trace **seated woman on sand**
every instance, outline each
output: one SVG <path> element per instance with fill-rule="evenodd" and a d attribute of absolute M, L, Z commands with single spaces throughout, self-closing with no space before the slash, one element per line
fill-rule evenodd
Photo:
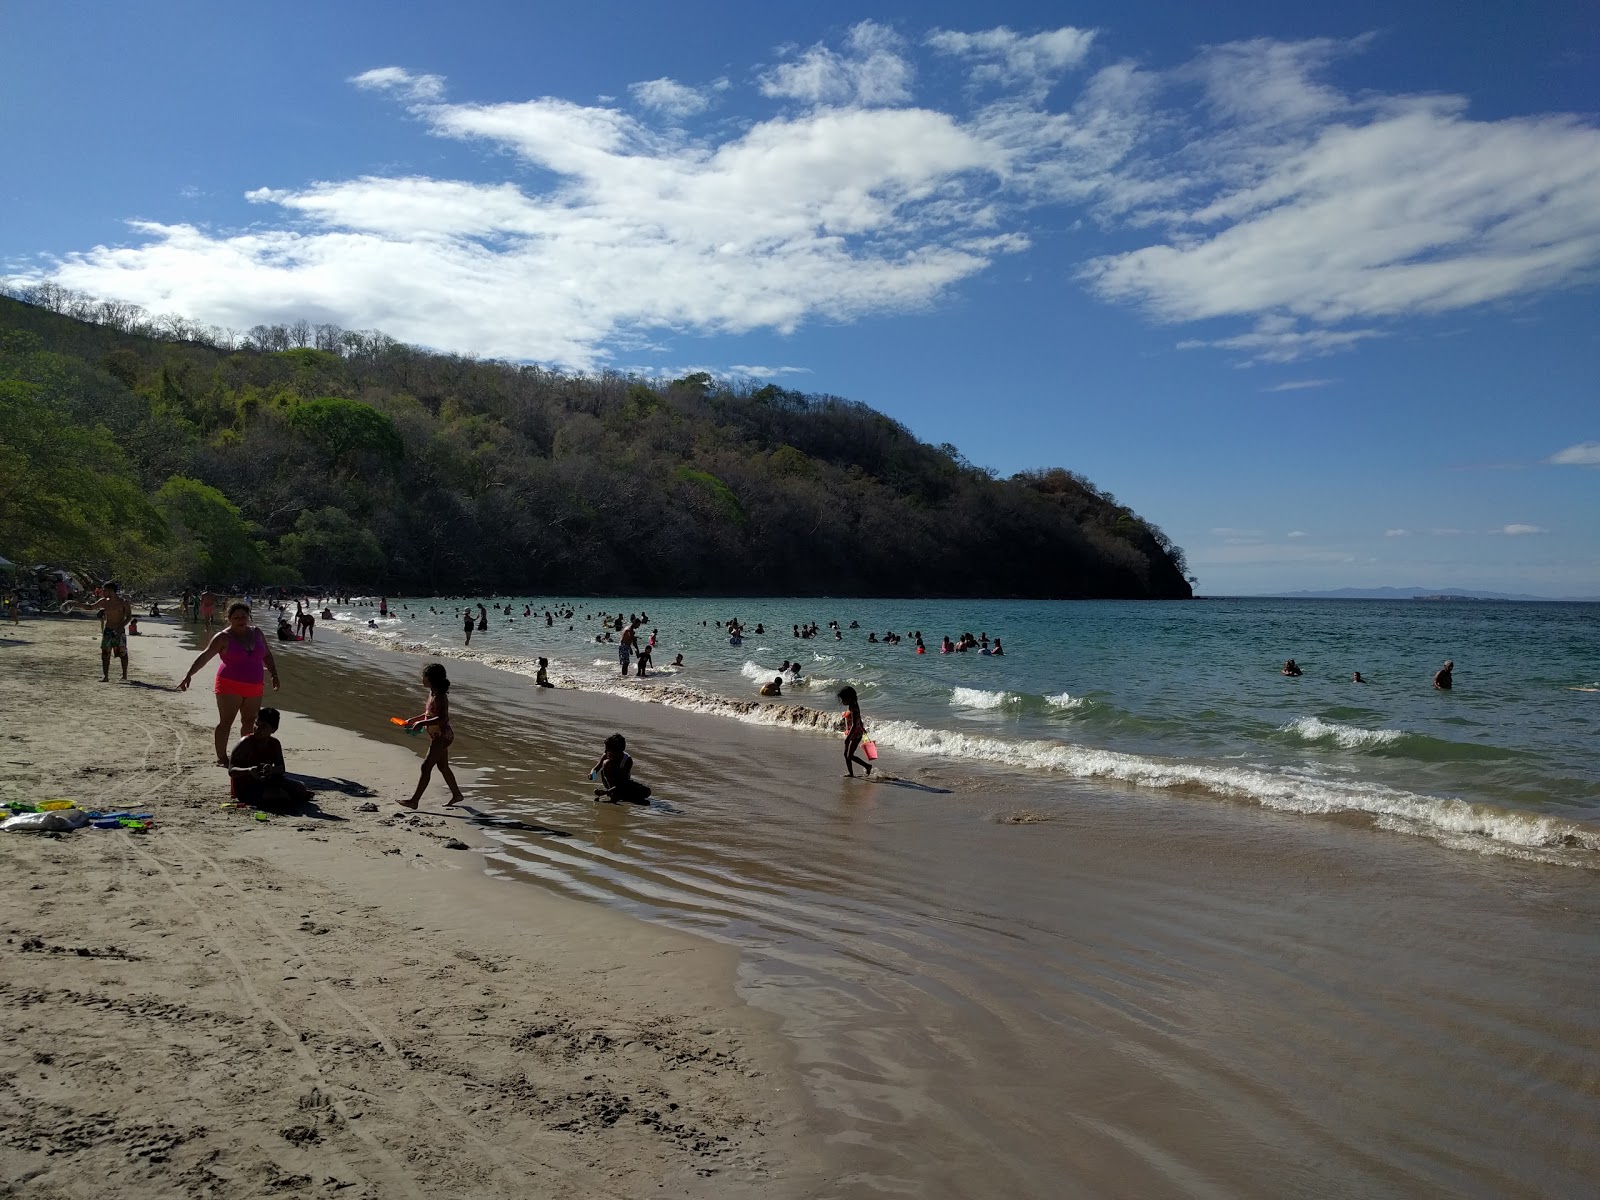
<path fill-rule="evenodd" d="M 237 801 L 260 808 L 282 808 L 307 802 L 313 797 L 311 791 L 298 781 L 287 777 L 281 744 L 275 735 L 280 723 L 280 714 L 275 708 L 261 708 L 257 714 L 253 731 L 235 746 L 229 759 L 230 793 Z"/>

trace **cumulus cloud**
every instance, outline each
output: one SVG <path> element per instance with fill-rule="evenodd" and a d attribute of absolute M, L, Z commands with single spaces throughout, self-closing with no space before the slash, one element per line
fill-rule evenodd
<path fill-rule="evenodd" d="M 939 53 L 972 61 L 969 76 L 973 83 L 1025 88 L 1030 94 L 1037 95 L 1049 89 L 1062 73 L 1081 64 L 1087 55 L 1096 31 L 1067 27 L 1031 35 L 1022 35 L 1002 26 L 990 30 L 973 33 L 935 30 L 926 37 L 926 44 Z"/>
<path fill-rule="evenodd" d="M 1136 146 L 1105 186 L 1108 196 L 1130 189 L 1135 218 L 1166 231 L 1161 241 L 1087 263 L 1083 276 L 1098 294 L 1171 322 L 1234 318 L 1305 323 L 1300 337 L 1260 333 L 1205 342 L 1271 362 L 1327 353 L 1375 336 L 1370 328 L 1345 329 L 1347 323 L 1443 312 L 1591 280 L 1600 261 L 1600 130 L 1571 116 L 1547 115 L 1486 122 L 1469 120 L 1462 97 L 1346 96 L 1315 77 L 1331 58 L 1359 47 L 1323 41 L 1293 44 L 1257 41 L 1216 48 L 1161 80 L 1166 89 L 1200 88 L 1202 105 L 1174 122 L 1185 145 L 1173 153 Z"/>
<path fill-rule="evenodd" d="M 629 90 L 637 104 L 671 118 L 680 119 L 696 115 L 705 111 L 710 105 L 710 89 L 698 89 L 665 77 L 631 84 Z"/>
<path fill-rule="evenodd" d="M 1558 465 L 1573 465 L 1591 467 L 1600 467 L 1600 442 L 1582 442 L 1566 448 L 1551 456 L 1546 462 Z"/>
<path fill-rule="evenodd" d="M 763 122 L 718 145 L 685 144 L 615 109 L 548 99 L 496 104 L 414 103 L 410 109 L 440 135 L 485 142 L 560 176 L 560 186 L 538 195 L 517 184 L 374 176 L 251 192 L 251 201 L 292 213 L 293 224 L 219 236 L 191 225 L 137 224 L 143 245 L 98 248 L 63 261 L 55 277 L 71 286 L 241 326 L 302 315 L 379 328 L 408 341 L 590 369 L 606 361 L 604 343 L 631 329 L 792 330 L 809 316 L 850 319 L 865 313 L 913 309 L 1022 242 L 973 237 L 988 221 L 964 195 L 963 179 L 1001 166 L 1001 155 L 946 114 L 923 109 L 828 108 Z"/>
<path fill-rule="evenodd" d="M 893 105 L 910 99 L 914 73 L 911 63 L 903 56 L 904 40 L 892 29 L 869 20 L 858 23 L 847 34 L 843 51 L 836 51 L 823 44 L 814 45 L 792 61 L 780 64 L 760 77 L 759 86 L 764 95 L 815 104 Z"/>
<path fill-rule="evenodd" d="M 792 331 L 807 321 L 916 310 L 1005 255 L 1028 251 L 1036 227 L 1092 225 L 1114 230 L 1126 249 L 1084 262 L 1080 278 L 1096 296 L 1171 323 L 1209 322 L 1179 347 L 1227 352 L 1245 363 L 1286 363 L 1342 352 L 1391 333 L 1397 320 L 1580 284 L 1600 268 L 1600 128 L 1562 114 L 1472 121 L 1462 99 L 1343 92 L 1325 74 L 1359 42 L 1257 40 L 1212 47 L 1170 70 L 1112 61 L 1065 84 L 1100 48 L 1094 30 L 934 32 L 914 44 L 886 25 L 863 20 L 837 43 L 792 50 L 755 78 L 756 91 L 780 104 L 733 125 L 700 121 L 728 81 L 697 88 L 666 77 L 632 84 L 629 105 L 546 97 L 500 103 L 448 102 L 444 78 L 388 65 L 352 77 L 353 85 L 393 97 L 431 133 L 488 149 L 480 179 L 373 176 L 269 184 L 249 194 L 262 218 L 242 231 L 160 221 L 132 222 L 132 243 L 71 253 L 45 273 L 64 285 L 228 326 L 304 317 L 384 330 L 418 344 L 594 369 L 619 349 L 680 332 Z M 962 62 L 977 86 L 946 108 L 915 104 L 916 52 Z M 1550 462 L 1597 466 L 1592 442 L 1558 453 Z M 1323 386 L 1328 380 L 1298 380 L 1268 390 Z"/>
<path fill-rule="evenodd" d="M 391 66 L 373 69 L 350 78 L 349 82 L 360 88 L 371 90 L 389 91 L 406 99 L 419 102 L 437 100 L 444 95 L 444 78 L 433 74 L 416 74 L 403 68 Z"/>

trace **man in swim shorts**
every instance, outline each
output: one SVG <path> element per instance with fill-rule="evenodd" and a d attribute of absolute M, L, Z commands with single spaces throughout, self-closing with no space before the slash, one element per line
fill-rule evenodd
<path fill-rule="evenodd" d="M 127 626 L 132 615 L 132 608 L 120 594 L 119 582 L 113 580 L 104 584 L 104 595 L 92 604 L 72 603 L 67 606 L 73 609 L 100 612 L 103 622 L 100 647 L 102 662 L 102 680 L 109 682 L 109 663 L 113 655 L 119 658 L 121 665 L 121 679 L 126 682 L 128 675 Z"/>
<path fill-rule="evenodd" d="M 636 625 L 630 624 L 622 629 L 618 650 L 618 656 L 622 675 L 627 676 L 629 672 L 630 661 L 634 652 L 636 644 Z"/>

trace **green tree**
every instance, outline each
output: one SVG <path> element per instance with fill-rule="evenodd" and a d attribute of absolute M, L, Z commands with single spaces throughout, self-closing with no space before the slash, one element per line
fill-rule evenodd
<path fill-rule="evenodd" d="M 156 502 L 166 515 L 177 544 L 175 572 L 184 578 L 249 583 L 261 577 L 265 565 L 262 552 L 240 510 L 222 492 L 193 478 L 173 476 L 156 492 Z"/>
<path fill-rule="evenodd" d="M 385 564 L 386 558 L 378 538 L 341 508 L 330 506 L 316 510 L 301 512 L 292 531 L 278 542 L 283 555 L 305 578 L 323 581 L 366 581 L 376 579 Z"/>
<path fill-rule="evenodd" d="M 337 397 L 325 397 L 297 404 L 286 417 L 289 425 L 326 453 L 332 465 L 337 466 L 350 455 L 368 454 L 389 462 L 399 461 L 403 452 L 401 438 L 391 417 L 367 404 Z"/>
<path fill-rule="evenodd" d="M 41 388 L 15 380 L 0 381 L 0 550 L 15 560 L 103 564 L 135 577 L 150 563 L 152 549 L 166 540 L 166 524 L 139 489 L 132 466 L 105 428 L 82 428 L 51 408 L 40 397 Z"/>

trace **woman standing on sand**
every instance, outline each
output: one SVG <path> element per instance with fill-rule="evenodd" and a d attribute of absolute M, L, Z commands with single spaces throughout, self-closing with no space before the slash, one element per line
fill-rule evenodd
<path fill-rule="evenodd" d="M 855 751 L 865 736 L 865 728 L 856 691 L 852 686 L 846 685 L 837 692 L 838 699 L 847 707 L 839 722 L 844 730 L 846 739 L 844 752 L 847 775 L 854 777 L 853 765 L 861 765 L 870 777 L 873 769 L 872 764 L 855 756 Z"/>
<path fill-rule="evenodd" d="M 251 610 L 247 604 L 236 602 L 228 608 L 227 626 L 211 639 L 205 651 L 195 660 L 177 687 L 186 691 L 192 678 L 214 655 L 221 658 L 214 685 L 219 721 L 213 730 L 218 765 L 228 767 L 228 733 L 235 717 L 239 717 L 241 737 L 248 737 L 253 733 L 263 694 L 265 676 L 270 673 L 273 690 L 279 690 L 279 678 L 269 646 L 261 630 L 251 624 Z"/>

